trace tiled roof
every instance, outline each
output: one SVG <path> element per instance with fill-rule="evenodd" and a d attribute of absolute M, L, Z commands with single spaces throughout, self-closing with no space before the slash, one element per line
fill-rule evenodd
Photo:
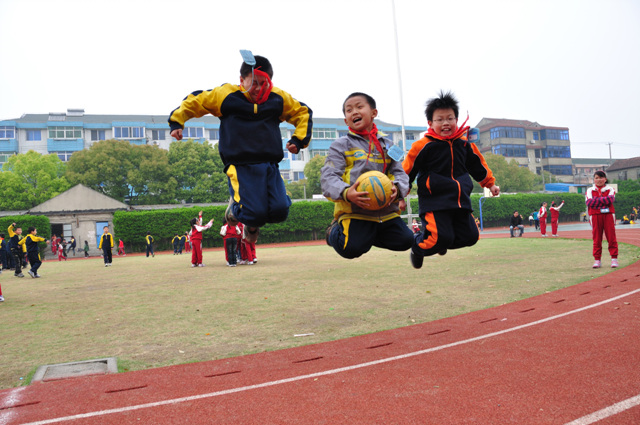
<path fill-rule="evenodd" d="M 559 129 L 568 130 L 568 127 L 560 127 L 548 126 L 542 125 L 536 122 L 532 122 L 527 120 L 519 120 L 499 118 L 482 118 L 482 120 L 475 126 L 479 128 L 480 132 L 483 132 L 495 127 L 519 127 L 531 130 L 544 129 Z"/>
<path fill-rule="evenodd" d="M 607 168 L 607 172 L 627 169 L 634 168 L 640 168 L 640 157 L 632 157 L 634 158 L 622 159 L 615 161 L 612 165 Z"/>

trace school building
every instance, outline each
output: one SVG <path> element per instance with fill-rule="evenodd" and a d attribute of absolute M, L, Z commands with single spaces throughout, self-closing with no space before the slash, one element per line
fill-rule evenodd
<path fill-rule="evenodd" d="M 538 123 L 525 120 L 483 118 L 476 126 L 480 132 L 480 137 L 477 143 L 481 151 L 502 155 L 509 161 L 515 159 L 521 167 L 528 167 L 530 171 L 540 175 L 543 170 L 549 172 L 561 181 L 567 183 L 574 183 L 574 170 L 572 164 L 569 131 L 568 127 L 557 127 L 545 126 Z"/>
<path fill-rule="evenodd" d="M 68 161 L 74 152 L 89 148 L 95 143 L 102 140 L 121 139 L 137 145 L 154 145 L 167 150 L 175 139 L 171 137 L 166 115 L 89 115 L 82 109 L 68 109 L 66 113 L 26 114 L 16 119 L 0 120 L 0 166 L 12 155 L 32 150 L 42 154 L 55 154 L 64 162 Z M 280 126 L 283 144 L 284 159 L 279 165 L 284 181 L 296 181 L 304 179 L 304 167 L 310 159 L 319 154 L 325 156 L 332 141 L 348 132 L 348 128 L 343 118 L 321 118 L 313 117 L 313 136 L 308 148 L 297 154 L 292 154 L 284 147 L 294 131 L 294 126 L 284 122 Z M 188 120 L 183 133 L 184 140 L 191 139 L 200 143 L 210 143 L 215 146 L 219 139 L 220 120 L 214 116 L 208 115 L 201 118 Z M 401 125 L 375 120 L 379 130 L 387 134 L 397 145 L 403 146 Z M 426 131 L 427 127 L 404 127 L 408 147 Z"/>

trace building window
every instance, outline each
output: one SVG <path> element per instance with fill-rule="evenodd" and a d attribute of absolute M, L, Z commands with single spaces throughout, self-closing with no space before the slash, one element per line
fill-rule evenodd
<path fill-rule="evenodd" d="M 568 130 L 546 129 L 540 131 L 541 135 L 541 140 L 569 140 L 569 135 Z"/>
<path fill-rule="evenodd" d="M 572 175 L 572 166 L 570 165 L 550 165 L 548 166 L 544 166 L 544 170 L 549 172 L 554 175 Z"/>
<path fill-rule="evenodd" d="M 197 127 L 185 127 L 183 131 L 183 138 L 190 138 L 192 139 L 203 138 L 204 133 L 204 129 L 200 127 L 196 128 Z"/>
<path fill-rule="evenodd" d="M 407 142 L 408 141 L 415 141 L 416 139 L 416 134 L 412 132 L 407 132 L 409 133 L 405 133 Z"/>
<path fill-rule="evenodd" d="M 282 171 L 281 174 L 281 178 L 282 176 L 283 180 L 288 181 L 290 180 L 290 173 L 287 171 Z"/>
<path fill-rule="evenodd" d="M 328 150 L 313 150 L 312 155 L 313 156 L 319 155 L 324 157 L 328 156 Z"/>
<path fill-rule="evenodd" d="M 321 129 L 323 128 L 318 129 L 314 128 L 312 134 L 312 138 L 315 139 L 326 139 L 333 140 L 337 138 L 336 136 L 337 132 L 335 129 Z"/>
<path fill-rule="evenodd" d="M 27 141 L 41 141 L 41 131 L 39 130 L 27 130 Z"/>
<path fill-rule="evenodd" d="M 82 129 L 78 127 L 52 127 L 48 130 L 49 138 L 52 139 L 82 139 Z"/>
<path fill-rule="evenodd" d="M 501 155 L 507 157 L 527 157 L 526 149 L 526 145 L 506 144 L 499 144 L 501 145 L 496 145 L 492 147 L 492 153 L 494 154 Z"/>
<path fill-rule="evenodd" d="M 219 140 L 219 130 L 217 129 L 213 129 L 209 130 L 209 140 Z"/>
<path fill-rule="evenodd" d="M 347 136 L 347 134 L 350 132 L 348 131 L 338 131 L 338 137 L 342 137 Z"/>
<path fill-rule="evenodd" d="M 142 138 L 144 138 L 144 127 L 114 127 L 114 137 L 117 139 Z"/>
<path fill-rule="evenodd" d="M 533 140 L 537 141 L 540 140 L 539 136 L 539 132 L 535 131 L 533 133 Z"/>
<path fill-rule="evenodd" d="M 73 152 L 55 152 L 55 153 L 62 162 L 68 162 Z"/>
<path fill-rule="evenodd" d="M 525 131 L 523 128 L 513 127 L 495 127 L 490 130 L 490 139 L 505 138 L 518 138 L 525 139 Z"/>
<path fill-rule="evenodd" d="M 152 130 L 152 140 L 165 140 L 165 135 L 166 131 L 164 130 Z"/>
<path fill-rule="evenodd" d="M 0 153 L 0 164 L 3 164 L 7 162 L 9 157 L 12 155 L 10 154 Z"/>
<path fill-rule="evenodd" d="M 543 158 L 571 158 L 570 147 L 568 146 L 547 146 L 547 148 L 543 150 Z"/>
<path fill-rule="evenodd" d="M 104 130 L 91 130 L 91 141 L 97 141 L 106 140 L 106 131 Z"/>
<path fill-rule="evenodd" d="M 14 139 L 15 137 L 15 127 L 11 126 L 0 126 L 0 139 Z"/>
<path fill-rule="evenodd" d="M 294 181 L 297 181 L 305 179 L 304 172 L 293 172 L 294 176 Z"/>

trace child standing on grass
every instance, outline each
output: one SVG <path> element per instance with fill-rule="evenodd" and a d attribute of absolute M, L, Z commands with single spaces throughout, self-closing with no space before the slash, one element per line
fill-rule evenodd
<path fill-rule="evenodd" d="M 64 247 L 61 240 L 59 238 L 58 241 L 58 245 L 57 249 L 58 257 L 59 261 L 62 261 L 64 259 L 66 262 L 66 258 L 64 255 Z"/>
<path fill-rule="evenodd" d="M 108 267 L 112 265 L 112 250 L 114 243 L 113 236 L 109 232 L 109 227 L 105 226 L 103 229 L 103 233 L 100 238 L 99 249 L 102 249 L 105 267 Z"/>
<path fill-rule="evenodd" d="M 89 246 L 88 241 L 85 240 L 84 249 L 84 254 L 85 258 L 88 258 L 89 256 L 89 250 L 90 250 Z"/>
<path fill-rule="evenodd" d="M 558 206 L 553 200 L 550 209 L 549 210 L 551 217 L 552 238 L 553 237 L 557 237 L 559 216 L 559 211 L 564 205 L 564 200 L 562 200 L 561 204 Z"/>
<path fill-rule="evenodd" d="M 153 246 L 154 239 L 150 234 L 150 232 L 147 232 L 147 234 L 145 238 L 146 244 L 146 257 L 148 258 L 150 253 L 151 254 L 153 258 L 155 256 Z"/>
<path fill-rule="evenodd" d="M 614 206 L 615 196 L 615 190 L 607 184 L 608 180 L 605 171 L 596 171 L 594 175 L 594 185 L 586 191 L 586 201 L 590 222 L 592 228 L 593 248 L 593 256 L 595 260 L 593 268 L 601 268 L 602 244 L 602 235 L 604 234 L 608 242 L 608 248 L 611 259 L 611 267 L 614 268 L 618 267 L 618 247 L 615 229 L 615 210 Z"/>
<path fill-rule="evenodd" d="M 547 202 L 543 202 L 538 212 L 538 216 L 541 234 L 542 237 L 547 237 L 546 233 L 547 223 L 546 224 L 548 211 L 547 208 Z"/>
<path fill-rule="evenodd" d="M 14 276 L 22 278 L 24 275 L 22 272 L 23 252 L 22 247 L 18 244 L 21 238 L 22 230 L 20 227 L 16 227 L 16 223 L 14 222 L 8 227 L 9 243 L 9 248 L 14 261 L 14 268 L 15 266 Z"/>
<path fill-rule="evenodd" d="M 124 243 L 121 238 L 120 240 L 119 238 L 118 252 L 118 256 L 126 256 L 124 245 Z"/>
<path fill-rule="evenodd" d="M 227 265 L 231 267 L 236 267 L 237 263 L 238 236 L 242 234 L 238 224 L 234 225 L 229 223 L 225 221 L 222 226 L 220 230 L 220 234 L 223 238 L 224 241 L 225 255 Z"/>
<path fill-rule="evenodd" d="M 188 231 L 187 233 L 186 231 L 184 236 L 185 240 L 185 252 L 191 252 L 191 243 L 189 235 Z"/>
<path fill-rule="evenodd" d="M 37 236 L 37 229 L 34 227 L 29 227 L 27 236 L 19 242 L 22 245 L 26 246 L 27 254 L 31 268 L 28 272 L 32 278 L 38 278 L 42 277 L 38 274 L 38 270 L 42 263 L 40 258 L 38 242 L 47 242 L 44 238 Z"/>
<path fill-rule="evenodd" d="M 192 262 L 191 267 L 204 267 L 203 261 L 202 250 L 202 232 L 210 228 L 214 222 L 212 218 L 206 225 L 202 226 L 202 211 L 200 211 L 198 218 L 193 218 L 190 222 L 191 228 L 190 235 L 192 243 Z"/>
<path fill-rule="evenodd" d="M 326 242 L 341 256 L 348 259 L 356 258 L 368 252 L 374 246 L 395 251 L 405 251 L 412 247 L 413 234 L 400 216 L 400 212 L 405 206 L 404 198 L 409 192 L 409 180 L 399 161 L 401 158 L 392 153 L 393 142 L 378 130 L 374 120 L 378 115 L 375 100 L 368 94 L 356 92 L 349 95 L 343 103 L 344 120 L 350 129 L 348 134 L 333 141 L 330 146 L 328 155 L 321 170 L 321 184 L 323 195 L 334 202 L 334 223 L 327 229 Z M 378 171 L 386 175 L 392 182 L 391 199 L 390 203 L 381 209 L 373 211 L 366 209 L 370 202 L 366 192 L 357 191 L 357 178 L 368 171 Z"/>
<path fill-rule="evenodd" d="M 402 165 L 412 183 L 415 178 L 418 189 L 419 213 L 422 223 L 422 232 L 416 234 L 411 253 L 411 261 L 414 268 L 422 268 L 423 257 L 436 254 L 445 255 L 448 249 L 456 249 L 475 245 L 479 238 L 479 231 L 473 216 L 470 195 L 473 188 L 472 178 L 479 182 L 482 187 L 489 188 L 493 196 L 497 196 L 500 192 L 492 172 L 476 145 L 467 140 L 468 127 L 465 122 L 458 128 L 458 102 L 452 93 L 441 91 L 438 97 L 428 100 L 425 112 L 429 126 L 428 132 L 423 139 L 414 142 Z"/>
<path fill-rule="evenodd" d="M 168 120 L 173 138 L 182 141 L 184 125 L 188 120 L 210 114 L 220 118 L 219 151 L 228 180 L 230 199 L 225 216 L 228 223 L 235 225 L 237 221 L 244 223 L 246 238 L 254 242 L 258 239 L 259 228 L 266 223 L 278 223 L 286 220 L 291 202 L 287 194 L 278 166 L 283 157 L 282 137 L 279 125 L 283 120 L 296 127 L 286 149 L 295 155 L 308 146 L 312 133 L 312 110 L 272 83 L 273 67 L 266 57 L 254 56 L 250 51 L 241 51 L 244 60 L 240 69 L 240 85 L 225 84 L 210 90 L 193 92 L 184 99 L 179 107 L 172 111 Z"/>

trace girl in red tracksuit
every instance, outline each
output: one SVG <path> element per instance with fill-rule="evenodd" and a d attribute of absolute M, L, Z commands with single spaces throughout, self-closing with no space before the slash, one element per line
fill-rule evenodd
<path fill-rule="evenodd" d="M 564 203 L 564 199 L 558 207 L 555 202 L 554 200 L 549 210 L 551 217 L 552 236 L 557 237 L 559 216 L 559 210 L 563 207 Z"/>
<path fill-rule="evenodd" d="M 225 221 L 220 231 L 220 235 L 223 236 L 224 241 L 225 255 L 226 261 L 228 266 L 233 267 L 237 266 L 237 254 L 238 240 L 242 233 L 238 225 L 231 225 Z"/>
<path fill-rule="evenodd" d="M 547 222 L 546 224 L 547 216 L 547 203 L 543 202 L 539 210 L 538 214 L 540 225 L 540 229 L 542 237 L 547 237 L 546 232 Z"/>
<path fill-rule="evenodd" d="M 190 222 L 191 226 L 190 237 L 192 244 L 192 263 L 191 267 L 204 267 L 202 260 L 202 232 L 212 226 L 213 220 L 212 218 L 206 225 L 202 226 L 202 211 L 200 211 L 197 219 L 193 218 Z"/>
<path fill-rule="evenodd" d="M 592 227 L 593 247 L 593 254 L 595 261 L 593 268 L 601 268 L 602 242 L 602 237 L 603 231 L 608 243 L 608 248 L 611 259 L 611 268 L 618 267 L 618 247 L 615 229 L 615 210 L 613 204 L 615 200 L 615 190 L 611 187 L 607 185 L 608 182 L 605 171 L 596 171 L 594 175 L 594 186 L 588 189 L 586 193 L 586 204 L 588 208 L 588 213 L 590 217 L 590 223 Z"/>

